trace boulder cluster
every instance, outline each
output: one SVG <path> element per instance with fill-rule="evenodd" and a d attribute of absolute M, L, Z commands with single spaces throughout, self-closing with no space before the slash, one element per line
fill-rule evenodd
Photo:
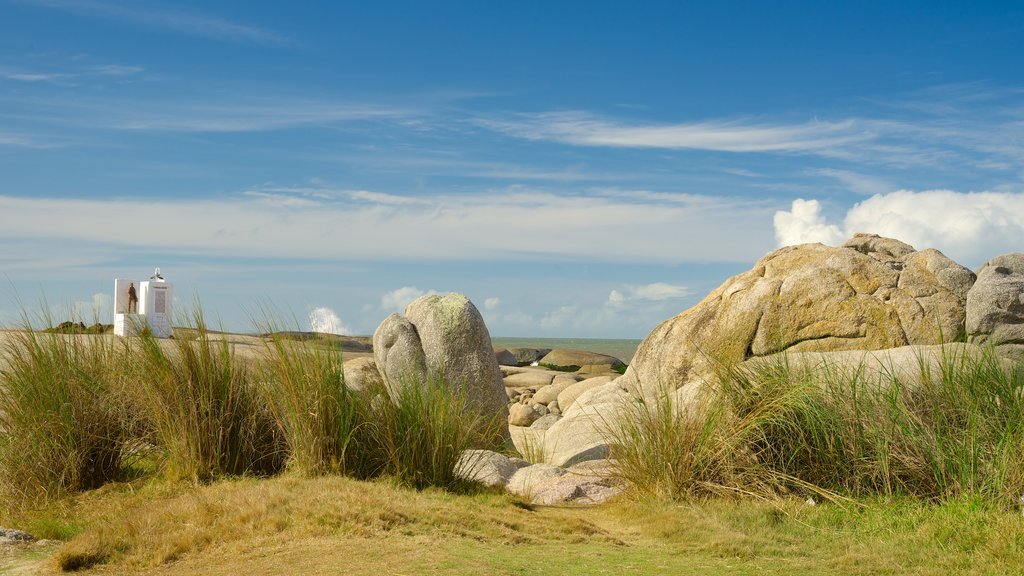
<path fill-rule="evenodd" d="M 533 463 L 493 453 L 469 452 L 461 467 L 465 476 L 504 487 L 537 503 L 600 502 L 622 489 L 609 479 L 607 432 L 625 403 L 659 398 L 668 393 L 684 406 L 715 381 L 721 367 L 757 361 L 783 352 L 810 367 L 825 361 L 884 370 L 913 369 L 948 350 L 969 356 L 987 345 L 1009 361 L 1024 360 L 1024 252 L 992 258 L 975 273 L 933 249 L 918 250 L 898 240 L 859 233 L 840 247 L 809 244 L 781 248 L 766 255 L 750 270 L 731 278 L 693 307 L 663 322 L 641 343 L 628 368 L 611 356 L 569 350 L 493 349 L 481 315 L 465 295 L 425 296 L 409 305 L 404 317 L 394 314 L 386 318 L 373 336 L 374 359 L 352 367 L 351 385 L 380 377 L 392 395 L 405 385 L 435 374 L 469 391 L 479 409 L 489 414 L 508 415 L 510 437 L 519 453 Z"/>

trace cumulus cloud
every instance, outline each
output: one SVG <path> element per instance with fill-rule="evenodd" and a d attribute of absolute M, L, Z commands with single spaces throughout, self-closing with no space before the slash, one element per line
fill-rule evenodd
<path fill-rule="evenodd" d="M 485 299 L 484 306 L 486 310 L 492 310 L 497 309 L 501 302 L 500 298 L 496 297 L 490 297 Z"/>
<path fill-rule="evenodd" d="M 332 309 L 325 307 L 316 307 L 309 314 L 310 330 L 314 332 L 342 335 L 347 335 L 351 334 L 351 330 L 345 325 L 337 314 Z"/>
<path fill-rule="evenodd" d="M 775 219 L 776 236 L 781 246 L 818 240 L 834 244 L 859 232 L 874 233 L 899 239 L 919 249 L 936 248 L 960 263 L 973 268 L 1001 253 L 1021 250 L 1024 236 L 1024 194 L 1000 192 L 959 192 L 947 190 L 910 191 L 903 190 L 885 194 L 877 194 L 847 210 L 842 227 L 827 223 L 820 213 L 820 207 L 815 200 L 795 200 L 791 212 L 777 212 Z"/>
<path fill-rule="evenodd" d="M 838 226 L 827 223 L 821 212 L 821 204 L 816 200 L 797 199 L 792 202 L 791 211 L 777 211 L 774 216 L 774 225 L 776 238 L 780 246 L 817 242 L 832 245 L 842 242 L 846 236 Z"/>
<path fill-rule="evenodd" d="M 381 309 L 390 312 L 404 312 L 405 308 L 412 302 L 423 295 L 430 294 L 439 294 L 434 290 L 423 291 L 414 286 L 407 286 L 398 288 L 387 293 L 381 297 Z"/>

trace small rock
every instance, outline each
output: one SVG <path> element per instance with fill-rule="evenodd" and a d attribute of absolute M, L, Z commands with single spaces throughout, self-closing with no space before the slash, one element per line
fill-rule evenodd
<path fill-rule="evenodd" d="M 513 426 L 519 426 L 528 427 L 543 415 L 533 409 L 531 405 L 523 403 L 517 403 L 509 407 L 509 424 Z"/>
<path fill-rule="evenodd" d="M 561 410 L 560 406 L 556 400 L 552 400 L 547 406 L 548 408 L 549 414 L 561 415 Z"/>
<path fill-rule="evenodd" d="M 531 424 L 530 428 L 534 430 L 546 430 L 556 423 L 560 419 L 557 415 L 549 413 L 539 418 Z"/>
<path fill-rule="evenodd" d="M 0 545 L 5 544 L 18 544 L 32 542 L 36 540 L 34 536 L 26 532 L 20 530 L 7 528 L 0 528 Z"/>

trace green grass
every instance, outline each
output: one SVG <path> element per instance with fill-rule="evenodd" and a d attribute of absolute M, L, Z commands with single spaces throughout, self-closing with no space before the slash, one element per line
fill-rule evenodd
<path fill-rule="evenodd" d="M 124 399 L 124 376 L 119 363 L 123 349 L 114 342 L 86 341 L 53 333 L 42 333 L 26 330 L 12 335 L 3 351 L 5 368 L 0 375 L 0 427 L 4 432 L 0 437 L 0 490 L 7 505 L 15 509 L 30 505 L 38 505 L 68 493 L 97 487 L 120 476 L 126 459 L 124 448 L 129 440 L 129 428 Z"/>
<path fill-rule="evenodd" d="M 366 432 L 361 429 L 368 420 L 368 402 L 345 386 L 341 352 L 298 344 L 289 339 L 271 337 L 267 344 L 267 358 L 261 367 L 267 399 L 287 447 L 288 467 L 306 476 L 330 473 L 352 474 L 358 477 L 371 476 L 367 460 Z"/>
<path fill-rule="evenodd" d="M 929 369 L 922 357 L 917 375 L 904 376 L 864 369 L 845 369 L 825 363 L 810 370 L 793 368 L 784 354 L 758 364 L 725 370 L 721 382 L 704 397 L 683 407 L 674 405 L 669 395 L 653 405 L 637 401 L 628 405 L 609 431 L 620 472 L 641 493 L 669 499 L 682 499 L 714 494 L 737 494 L 764 497 L 794 491 L 832 498 L 884 496 L 911 496 L 928 501 L 978 497 L 1004 506 L 1015 505 L 1024 491 L 1024 381 L 1024 363 L 1009 368 L 990 349 L 979 355 L 962 354 L 955 347 L 944 350 L 937 371 Z"/>
<path fill-rule="evenodd" d="M 285 460 L 284 442 L 275 425 L 271 409 L 253 379 L 253 370 L 234 355 L 228 342 L 207 330 L 202 313 L 197 311 L 191 320 L 195 338 L 174 338 L 171 350 L 166 350 L 159 339 L 146 335 L 139 337 L 139 352 L 128 362 L 133 369 L 133 382 L 140 396 L 143 412 L 158 444 L 166 452 L 165 471 L 170 477 L 205 481 L 226 474 L 270 474 L 280 471 Z"/>

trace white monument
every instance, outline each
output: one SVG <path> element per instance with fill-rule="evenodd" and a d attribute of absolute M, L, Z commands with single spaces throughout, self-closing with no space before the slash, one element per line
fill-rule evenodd
<path fill-rule="evenodd" d="M 147 328 L 154 337 L 169 338 L 174 330 L 171 323 L 173 298 L 172 285 L 161 276 L 160 269 L 156 269 L 149 281 L 139 282 L 133 279 L 115 279 L 114 333 L 119 336 L 135 336 Z"/>

